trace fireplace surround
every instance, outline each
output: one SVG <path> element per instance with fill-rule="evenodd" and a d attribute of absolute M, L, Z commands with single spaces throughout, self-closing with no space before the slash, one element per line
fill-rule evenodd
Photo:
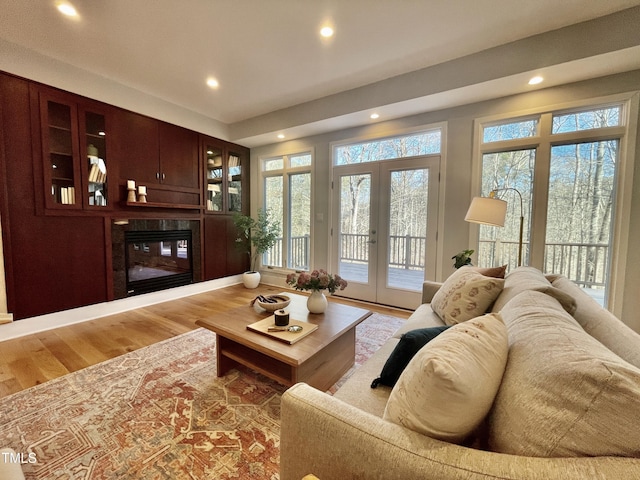
<path fill-rule="evenodd" d="M 200 281 L 202 277 L 201 272 L 201 253 L 200 222 L 196 220 L 158 219 L 131 219 L 126 222 L 119 221 L 112 224 L 112 251 L 114 299 L 124 298 L 129 296 L 152 292 Z"/>

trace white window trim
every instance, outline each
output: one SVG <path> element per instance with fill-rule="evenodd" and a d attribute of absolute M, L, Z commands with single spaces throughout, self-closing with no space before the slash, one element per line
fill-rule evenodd
<path fill-rule="evenodd" d="M 626 260 L 629 248 L 629 242 L 635 157 L 635 151 L 638 123 L 638 115 L 640 103 L 640 90 L 602 97 L 597 97 L 579 101 L 570 102 L 477 118 L 474 122 L 473 134 L 472 189 L 470 198 L 480 194 L 479 187 L 481 183 L 482 156 L 485 151 L 498 148 L 507 150 L 515 145 L 519 148 L 537 148 L 540 143 L 548 145 L 562 144 L 564 134 L 551 134 L 551 129 L 540 123 L 538 136 L 500 142 L 482 143 L 482 127 L 512 119 L 517 120 L 549 113 L 560 114 L 595 107 L 622 104 L 623 127 L 606 127 L 609 132 L 621 134 L 619 155 L 620 163 L 617 170 L 616 189 L 617 200 L 613 221 L 610 284 L 607 307 L 615 316 L 622 317 L 623 295 L 627 265 Z M 469 223 L 470 243 L 468 248 L 477 248 L 480 225 Z M 594 138 L 593 132 L 587 130 L 574 132 L 570 135 L 574 141 L 581 138 Z M 539 224 L 531 224 L 532 243 L 536 231 L 542 231 Z M 532 251 L 530 264 L 537 260 Z"/>

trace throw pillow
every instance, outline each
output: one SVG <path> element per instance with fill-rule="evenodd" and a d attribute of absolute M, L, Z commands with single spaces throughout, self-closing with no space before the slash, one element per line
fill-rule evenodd
<path fill-rule="evenodd" d="M 501 292 L 505 280 L 486 276 L 477 272 L 472 268 L 463 268 L 459 269 L 446 280 L 432 299 L 431 306 L 434 312 L 439 315 L 445 324 L 450 325 L 466 321 L 486 313 Z"/>
<path fill-rule="evenodd" d="M 507 264 L 501 266 L 495 267 L 480 267 L 468 266 L 463 268 L 470 268 L 479 273 L 485 276 L 504 279 L 506 274 Z"/>
<path fill-rule="evenodd" d="M 506 328 L 499 314 L 489 314 L 454 326 L 439 335 L 416 354 L 400 377 L 389 397 L 383 418 L 430 437 L 453 443 L 462 443 L 481 423 L 490 409 L 501 381 L 507 359 L 508 342 Z"/>
<path fill-rule="evenodd" d="M 539 457 L 640 456 L 640 370 L 623 360 L 587 333 L 561 306 L 557 300 L 541 292 L 529 291 L 520 294 L 511 300 L 501 312 L 508 329 L 510 346 L 506 370 L 491 413 L 488 419 L 489 430 L 488 443 L 491 450 L 508 454 Z"/>
<path fill-rule="evenodd" d="M 393 387 L 404 370 L 416 353 L 429 342 L 435 338 L 441 333 L 451 327 L 447 326 L 440 326 L 413 330 L 403 334 L 400 340 L 387 360 L 380 375 L 371 383 L 371 388 L 375 388 L 380 384 Z"/>

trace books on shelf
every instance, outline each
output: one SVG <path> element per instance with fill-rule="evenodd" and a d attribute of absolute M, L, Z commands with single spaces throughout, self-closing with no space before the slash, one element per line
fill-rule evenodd
<path fill-rule="evenodd" d="M 240 160 L 238 156 L 230 154 L 229 157 L 228 166 L 229 168 L 236 167 L 240 167 Z"/>
<path fill-rule="evenodd" d="M 107 178 L 106 167 L 101 159 L 96 158 L 96 162 L 91 161 L 91 166 L 88 178 L 89 182 L 98 183 L 105 183 Z"/>
<path fill-rule="evenodd" d="M 75 204 L 75 187 L 61 187 L 60 190 L 60 203 L 63 204 Z"/>

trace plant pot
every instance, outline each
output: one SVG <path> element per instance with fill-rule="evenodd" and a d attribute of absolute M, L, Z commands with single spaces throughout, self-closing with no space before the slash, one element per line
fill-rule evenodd
<path fill-rule="evenodd" d="M 260 282 L 261 277 L 259 272 L 255 271 L 251 271 L 243 273 L 243 283 L 246 289 L 253 289 L 257 288 Z"/>
<path fill-rule="evenodd" d="M 308 298 L 307 303 L 307 307 L 310 313 L 319 314 L 324 312 L 328 306 L 328 302 L 326 297 L 323 292 L 318 290 L 314 290 Z"/>

